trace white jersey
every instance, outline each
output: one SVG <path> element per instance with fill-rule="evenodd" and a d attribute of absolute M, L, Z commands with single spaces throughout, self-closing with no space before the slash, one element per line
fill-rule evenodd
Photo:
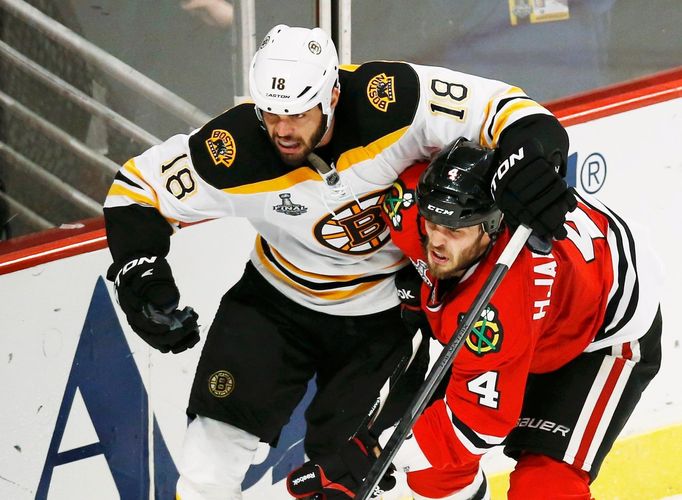
<path fill-rule="evenodd" d="M 340 69 L 341 96 L 335 114 L 332 142 L 314 152 L 336 169 L 341 180 L 334 191 L 311 166 L 289 167 L 282 162 L 255 115 L 252 104 L 242 104 L 232 108 L 189 135 L 177 135 L 127 162 L 117 175 L 104 205 L 108 224 L 126 225 L 123 208 L 135 205 L 156 209 L 171 225 L 227 216 L 247 217 L 258 233 L 251 259 L 259 272 L 275 287 L 294 301 L 319 311 L 337 315 L 364 315 L 384 310 L 398 304 L 392 274 L 408 262 L 389 239 L 389 231 L 380 213 L 388 189 L 403 170 L 416 161 L 426 160 L 454 140 L 462 136 L 494 148 L 503 130 L 522 118 L 535 114 L 551 114 L 517 88 L 500 82 L 440 68 L 381 61 Z M 151 251 L 122 230 L 109 235 L 113 256 Z"/>

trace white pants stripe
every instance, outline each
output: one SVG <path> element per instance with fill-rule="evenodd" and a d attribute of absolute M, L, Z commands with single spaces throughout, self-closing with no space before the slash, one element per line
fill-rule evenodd
<path fill-rule="evenodd" d="M 603 361 L 584 405 L 573 432 L 563 460 L 586 471 L 590 470 L 593 461 L 611 422 L 616 408 L 621 398 L 626 384 L 636 363 L 619 357 L 606 356 Z"/>

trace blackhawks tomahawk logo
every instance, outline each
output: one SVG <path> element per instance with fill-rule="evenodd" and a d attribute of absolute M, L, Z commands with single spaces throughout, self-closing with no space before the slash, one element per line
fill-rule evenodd
<path fill-rule="evenodd" d="M 403 216 L 402 211 L 412 206 L 415 200 L 414 193 L 406 188 L 400 180 L 397 180 L 388 191 L 383 203 L 382 204 L 382 208 L 390 220 L 393 227 L 397 230 L 402 230 L 402 220 Z"/>
<path fill-rule="evenodd" d="M 478 356 L 482 356 L 491 353 L 499 352 L 503 338 L 503 329 L 498 317 L 498 311 L 490 303 L 483 311 L 479 320 L 476 321 L 466 338 L 465 344 L 468 349 Z M 459 318 L 461 322 L 464 315 L 462 313 Z"/>

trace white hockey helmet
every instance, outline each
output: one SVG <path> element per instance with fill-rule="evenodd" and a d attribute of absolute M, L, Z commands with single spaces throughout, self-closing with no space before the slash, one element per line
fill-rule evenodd
<path fill-rule="evenodd" d="M 338 56 L 333 41 L 321 28 L 308 29 L 280 24 L 271 29 L 265 37 L 252 60 L 249 77 L 250 94 L 256 105 L 256 112 L 262 121 L 261 110 L 275 114 L 290 115 L 302 113 L 320 104 L 323 112 L 327 119 L 326 128 L 330 126 L 333 113 L 331 106 L 332 90 L 338 83 Z"/>

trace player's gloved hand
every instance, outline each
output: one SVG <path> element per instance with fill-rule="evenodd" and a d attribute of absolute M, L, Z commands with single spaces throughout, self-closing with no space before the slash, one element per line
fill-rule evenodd
<path fill-rule="evenodd" d="M 345 443 L 337 453 L 313 461 L 309 461 L 290 473 L 287 478 L 287 487 L 290 494 L 295 498 L 307 498 L 323 500 L 344 500 L 350 498 L 354 498 L 359 487 L 365 478 L 380 452 L 380 448 L 376 439 L 366 431 L 358 434 Z M 396 469 L 392 466 L 380 481 L 372 498 L 395 487 L 396 481 L 392 474 Z"/>
<path fill-rule="evenodd" d="M 131 327 L 146 343 L 164 353 L 170 352 L 179 353 L 194 346 L 199 340 L 198 316 L 190 306 L 178 311 L 179 293 L 172 276 L 170 267 L 164 258 L 142 256 L 131 260 L 120 267 L 114 282 L 118 302 L 125 314 Z"/>
<path fill-rule="evenodd" d="M 491 191 L 498 206 L 504 214 L 506 222 L 513 227 L 524 224 L 531 228 L 536 236 L 549 240 L 553 237 L 557 239 L 563 239 L 568 235 L 564 225 L 567 213 L 575 209 L 577 202 L 572 191 L 558 172 L 559 168 L 547 160 L 538 141 L 531 139 L 512 150 L 500 151 L 500 163 L 491 181 Z"/>

